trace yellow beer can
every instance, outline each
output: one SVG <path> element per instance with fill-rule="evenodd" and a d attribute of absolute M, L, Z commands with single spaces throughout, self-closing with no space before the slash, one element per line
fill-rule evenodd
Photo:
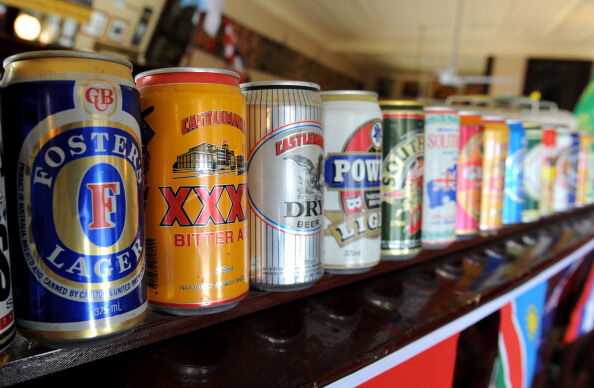
<path fill-rule="evenodd" d="M 593 137 L 591 133 L 587 132 L 580 132 L 579 137 L 578 167 L 577 177 L 576 200 L 576 206 L 584 206 L 588 204 L 588 198 L 587 196 L 589 188 L 588 176 L 589 174 L 588 169 L 591 156 L 591 150 L 593 142 Z"/>
<path fill-rule="evenodd" d="M 140 91 L 143 122 L 142 132 L 146 155 L 145 163 L 146 243 L 148 298 L 153 309 L 176 315 L 210 314 L 234 307 L 248 292 L 247 261 L 245 143 L 244 121 L 246 104 L 239 87 L 239 75 L 227 70 L 200 68 L 164 68 L 138 74 L 135 80 Z"/>

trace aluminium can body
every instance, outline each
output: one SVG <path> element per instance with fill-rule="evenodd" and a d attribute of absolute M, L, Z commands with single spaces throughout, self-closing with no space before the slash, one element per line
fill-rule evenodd
<path fill-rule="evenodd" d="M 10 267 L 10 260 L 7 222 L 6 217 L 6 193 L 4 185 L 4 175 L 5 169 L 2 168 L 2 163 L 0 159 L 0 353 L 4 349 L 9 346 L 12 340 L 15 336 L 16 330 L 13 305 L 12 285 Z M 0 153 L 4 152 L 3 151 L 1 133 L 0 135 Z"/>
<path fill-rule="evenodd" d="M 5 60 L 2 101 L 2 125 L 5 148 L 3 164 L 9 174 L 6 180 L 9 230 L 15 290 L 15 308 L 21 332 L 50 347 L 70 346 L 106 340 L 131 330 L 143 319 L 147 308 L 146 302 L 142 189 L 142 170 L 139 97 L 131 77 L 131 65 L 118 59 L 93 54 L 64 51 L 48 51 L 20 54 Z"/>
<path fill-rule="evenodd" d="M 522 222 L 522 214 L 524 203 L 524 186 L 523 182 L 524 176 L 524 161 L 526 153 L 526 133 L 522 123 L 514 120 L 508 120 L 507 123 L 509 130 L 509 136 L 508 153 L 505 162 L 504 200 L 503 204 L 502 223 L 505 225 L 510 225 Z"/>
<path fill-rule="evenodd" d="M 524 190 L 524 203 L 522 213 L 522 222 L 532 222 L 538 220 L 540 217 L 541 178 L 541 173 L 544 149 L 542 142 L 542 128 L 539 124 L 531 123 L 525 123 L 524 126 L 526 133 L 526 154 L 524 164 L 524 178 L 523 182 Z"/>
<path fill-rule="evenodd" d="M 323 268 L 321 262 L 323 217 L 323 187 L 324 133 L 322 123 L 322 104 L 319 93 L 319 86 L 311 83 L 294 81 L 251 82 L 241 86 L 247 100 L 248 173 L 250 258 L 251 262 L 250 281 L 254 288 L 271 291 L 288 291 L 307 288 L 323 276 Z"/>
<path fill-rule="evenodd" d="M 482 148 L 483 136 L 483 128 L 480 114 L 472 112 L 466 112 L 462 111 L 460 114 L 460 120 L 459 151 L 456 190 L 456 233 L 459 239 L 467 239 L 477 234 L 479 229 L 480 203 L 481 193 L 483 152 Z"/>
<path fill-rule="evenodd" d="M 238 74 L 224 70 L 201 68 L 165 68 L 139 74 L 136 79 L 140 92 L 147 159 L 145 170 L 146 237 L 148 298 L 153 309 L 176 315 L 194 315 L 215 313 L 233 308 L 247 294 L 249 287 L 247 276 L 247 247 L 245 117 L 245 100 L 240 91 Z"/>
<path fill-rule="evenodd" d="M 456 111 L 445 107 L 427 107 L 425 111 L 425 134 L 424 167 L 423 202 L 422 219 L 422 240 L 423 248 L 432 249 L 437 249 L 445 247 L 456 241 L 456 180 L 459 148 L 459 118 Z"/>
<path fill-rule="evenodd" d="M 547 127 L 542 129 L 543 135 L 542 141 L 543 149 L 541 164 L 540 195 L 539 212 L 541 216 L 547 216 L 553 213 L 555 204 L 554 200 L 557 189 L 555 188 L 557 172 L 558 146 L 558 138 L 556 129 Z M 565 198 L 567 190 L 561 188 L 563 194 L 562 198 Z"/>
<path fill-rule="evenodd" d="M 553 206 L 552 210 L 555 212 L 561 212 L 569 210 L 570 206 L 572 205 L 571 200 L 575 201 L 575 182 L 577 166 L 574 166 L 574 152 L 573 135 L 569 130 L 557 129 L 555 152 L 555 174 L 553 198 Z M 575 152 L 575 157 L 577 157 L 577 152 Z"/>
<path fill-rule="evenodd" d="M 480 229 L 481 233 L 488 234 L 496 231 L 502 227 L 502 213 L 504 190 L 505 164 L 507 153 L 509 134 L 509 130 L 503 119 L 499 117 L 486 116 L 484 119 L 484 126 L 483 149 L 484 154 L 481 196 Z"/>
<path fill-rule="evenodd" d="M 380 189 L 381 155 L 382 138 L 381 113 L 377 100 L 377 94 L 373 92 L 343 91 L 322 92 L 324 127 L 327 138 L 331 138 L 332 142 L 326 142 L 326 156 L 324 164 L 324 178 L 326 191 L 324 197 L 324 228 L 322 262 L 327 273 L 348 274 L 365 272 L 380 262 L 380 232 L 381 224 Z"/>
<path fill-rule="evenodd" d="M 381 250 L 382 258 L 386 260 L 404 260 L 416 256 L 422 249 L 421 241 L 424 140 L 424 114 L 422 104 L 414 101 L 388 100 L 379 102 L 383 117 L 383 128 L 381 200 L 382 211 L 381 242 Z"/>
<path fill-rule="evenodd" d="M 587 132 L 580 132 L 579 135 L 578 170 L 577 173 L 576 200 L 576 206 L 584 206 L 588 204 L 588 193 L 589 187 L 588 174 L 589 160 L 591 157 L 592 139 L 592 134 Z"/>

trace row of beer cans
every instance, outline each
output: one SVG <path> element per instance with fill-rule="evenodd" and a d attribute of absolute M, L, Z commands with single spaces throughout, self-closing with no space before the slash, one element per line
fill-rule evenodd
<path fill-rule="evenodd" d="M 590 202 L 588 178 L 579 179 L 590 159 L 591 138 L 554 129 L 441 107 L 425 107 L 417 101 L 379 101 L 374 91 L 321 91 L 317 84 L 299 81 L 276 81 L 239 84 L 239 76 L 229 70 L 201 68 L 164 68 L 141 73 L 132 80 L 130 62 L 109 56 L 71 51 L 43 51 L 7 57 L 2 85 L 2 172 L 6 172 L 6 212 L 0 212 L 3 257 L 0 261 L 0 349 L 15 335 L 14 318 L 22 333 L 52 347 L 91 344 L 127 333 L 142 321 L 149 305 L 156 311 L 179 315 L 211 314 L 233 308 L 252 288 L 269 291 L 290 291 L 310 287 L 326 273 L 347 274 L 368 271 L 382 259 L 410 259 L 423 248 L 439 248 L 476 233 L 491 233 L 506 224 L 533 220 L 561 207 L 550 206 L 563 198 L 563 209 Z M 567 182 L 562 194 L 556 177 Z"/>

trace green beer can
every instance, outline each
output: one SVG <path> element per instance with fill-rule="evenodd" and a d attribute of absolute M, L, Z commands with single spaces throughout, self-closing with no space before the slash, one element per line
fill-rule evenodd
<path fill-rule="evenodd" d="M 405 260 L 414 257 L 421 251 L 422 201 L 424 153 L 424 114 L 422 102 L 399 100 L 384 100 L 379 102 L 383 117 L 383 155 L 381 194 L 382 225 L 381 236 L 381 251 L 383 260 Z"/>

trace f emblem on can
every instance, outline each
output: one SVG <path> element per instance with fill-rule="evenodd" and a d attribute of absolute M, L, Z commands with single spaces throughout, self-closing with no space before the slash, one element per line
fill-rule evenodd
<path fill-rule="evenodd" d="M 86 186 L 91 193 L 92 217 L 92 222 L 88 225 L 89 229 L 102 229 L 115 227 L 116 225 L 111 219 L 111 215 L 117 212 L 116 206 L 115 197 L 120 194 L 120 182 L 110 182 L 108 183 L 88 183 Z"/>

